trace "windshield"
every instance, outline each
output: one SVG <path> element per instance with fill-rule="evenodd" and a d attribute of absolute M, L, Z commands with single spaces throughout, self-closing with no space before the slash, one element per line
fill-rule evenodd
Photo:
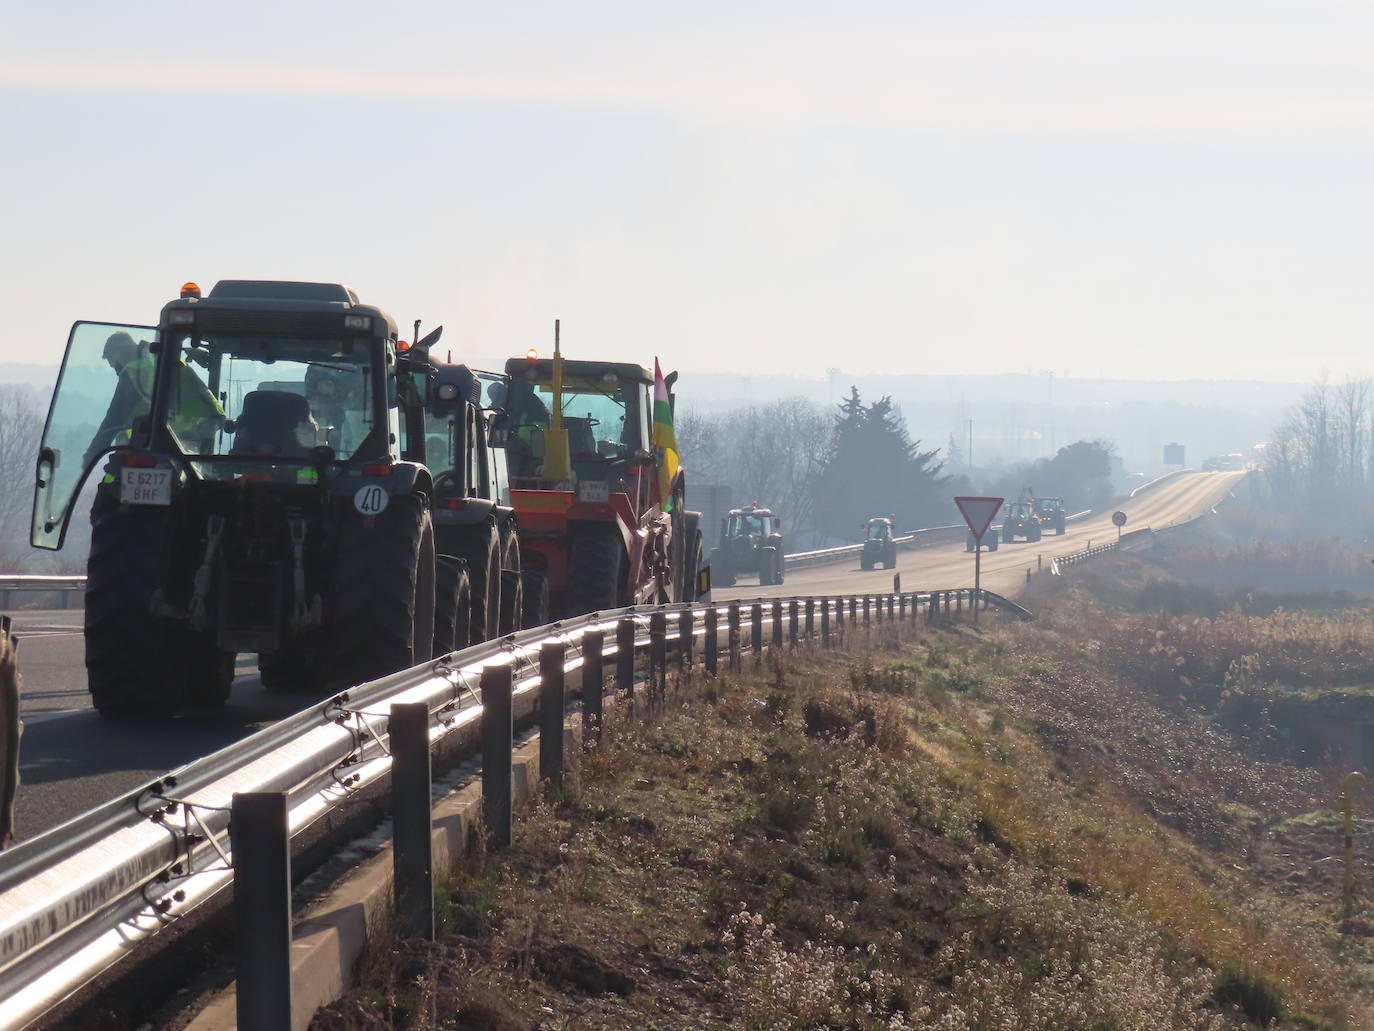
<path fill-rule="evenodd" d="M 628 473 L 628 461 L 637 452 L 645 449 L 647 408 L 639 399 L 647 388 L 637 382 L 619 379 L 566 377 L 562 397 L 563 424 L 567 436 L 572 467 L 578 479 L 622 481 Z M 487 389 L 490 400 L 502 400 L 510 421 L 507 446 L 513 476 L 534 477 L 541 475 L 545 456 L 545 433 L 551 426 L 552 384 L 547 381 L 532 382 L 523 376 L 514 376 L 503 399 L 499 390 Z"/>
<path fill-rule="evenodd" d="M 730 517 L 728 532 L 729 536 L 763 535 L 768 532 L 767 517 L 750 514 L 746 515 L 735 515 Z"/>
<path fill-rule="evenodd" d="M 1028 503 L 1022 502 L 1017 502 L 1008 506 L 1010 516 L 1025 518 L 1031 514 L 1031 507 Z"/>
<path fill-rule="evenodd" d="M 1060 500 L 1056 498 L 1044 498 L 1036 500 L 1035 505 L 1037 512 L 1044 513 L 1052 512 L 1060 507 Z"/>
<path fill-rule="evenodd" d="M 887 523 L 871 523 L 868 528 L 868 535 L 869 539 L 886 539 L 890 534 L 890 525 Z"/>
<path fill-rule="evenodd" d="M 173 371 L 165 421 L 180 448 L 189 455 L 305 459 L 315 447 L 329 446 L 341 460 L 352 456 L 375 427 L 371 382 L 373 377 L 369 348 L 363 341 L 227 336 L 196 338 L 187 335 L 177 343 L 178 367 Z"/>

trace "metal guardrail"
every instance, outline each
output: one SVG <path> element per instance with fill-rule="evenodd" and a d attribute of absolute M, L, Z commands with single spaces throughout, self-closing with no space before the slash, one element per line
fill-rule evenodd
<path fill-rule="evenodd" d="M 18 592 L 60 592 L 61 600 L 60 608 L 69 608 L 72 595 L 76 592 L 84 592 L 86 588 L 86 577 L 82 575 L 11 575 L 0 575 L 0 609 L 7 609 L 13 604 L 12 594 Z"/>
<path fill-rule="evenodd" d="M 513 665 L 516 698 L 538 689 L 540 646 L 555 641 L 570 646 L 564 672 L 581 668 L 581 633 L 605 632 L 605 656 L 617 654 L 615 629 L 627 618 L 635 622 L 635 653 L 650 646 L 650 617 L 666 613 L 669 642 L 706 636 L 708 625 L 746 647 L 763 643 L 762 628 L 787 611 L 789 637 L 812 639 L 830 632 L 832 614 L 838 623 L 855 619 L 861 600 L 864 624 L 875 599 L 878 623 L 898 612 L 935 618 L 993 606 L 1021 619 L 1032 618 L 1024 608 L 989 591 L 962 590 L 771 599 L 765 601 L 642 606 L 587 615 L 488 642 L 350 689 L 79 816 L 0 855 L 0 1030 L 19 1029 L 47 1013 L 167 926 L 209 901 L 231 882 L 233 871 L 228 835 L 229 806 L 236 792 L 285 792 L 293 837 L 390 771 L 388 705 L 424 702 L 431 714 L 431 746 L 482 718 L 477 686 L 484 666 Z"/>

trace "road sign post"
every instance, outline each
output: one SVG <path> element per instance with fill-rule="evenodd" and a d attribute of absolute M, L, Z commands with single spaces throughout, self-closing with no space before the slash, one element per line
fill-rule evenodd
<path fill-rule="evenodd" d="M 1127 516 L 1125 512 L 1118 510 L 1112 515 L 1112 523 L 1116 526 L 1118 534 L 1118 542 L 1121 537 L 1122 528 L 1127 522 Z"/>
<path fill-rule="evenodd" d="M 975 596 L 981 598 L 981 565 L 982 539 L 1005 500 L 1000 497 L 982 497 L 960 496 L 953 499 L 974 538 L 975 568 Z M 978 619 L 978 605 L 974 604 L 973 616 L 976 625 Z"/>

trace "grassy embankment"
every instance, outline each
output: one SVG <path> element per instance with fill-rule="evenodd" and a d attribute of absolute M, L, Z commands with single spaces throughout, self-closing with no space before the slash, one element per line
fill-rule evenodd
<path fill-rule="evenodd" d="M 1039 622 L 852 635 L 841 650 L 787 655 L 745 675 L 679 684 L 669 711 L 650 723 L 611 724 L 602 751 L 580 757 L 564 798 L 524 813 L 509 853 L 473 857 L 445 883 L 439 943 L 398 942 L 368 959 L 365 986 L 317 1018 L 316 1028 L 792 1028 L 1085 1029 L 1277 1027 L 1374 1027 L 1367 938 L 1338 932 L 1339 846 L 1328 805 L 1339 758 L 1307 766 L 1263 719 L 1239 720 L 1230 698 L 1271 691 L 1278 678 L 1302 672 L 1305 690 L 1374 663 L 1374 627 L 1366 614 L 1221 611 L 1174 617 L 1156 609 L 1159 592 L 1194 590 L 1138 559 L 1123 558 L 1054 583 L 1034 600 Z"/>

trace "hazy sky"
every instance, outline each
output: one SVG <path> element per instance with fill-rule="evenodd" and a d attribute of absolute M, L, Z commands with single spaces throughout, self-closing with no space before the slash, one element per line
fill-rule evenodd
<path fill-rule="evenodd" d="M 177 4 L 161 2 L 32 4 L 0 0 L 0 304 L 6 314 L 0 361 L 54 361 L 75 318 L 149 322 L 185 279 L 296 278 L 346 282 L 401 321 L 443 322 L 453 355 L 488 364 L 547 342 L 560 316 L 569 353 L 698 369 L 948 373 L 1047 370 L 1079 376 L 1299 379 L 1372 370 L 1374 211 L 1374 7 L 1362 2 L 979 2 L 677 4 L 396 2 Z"/>

